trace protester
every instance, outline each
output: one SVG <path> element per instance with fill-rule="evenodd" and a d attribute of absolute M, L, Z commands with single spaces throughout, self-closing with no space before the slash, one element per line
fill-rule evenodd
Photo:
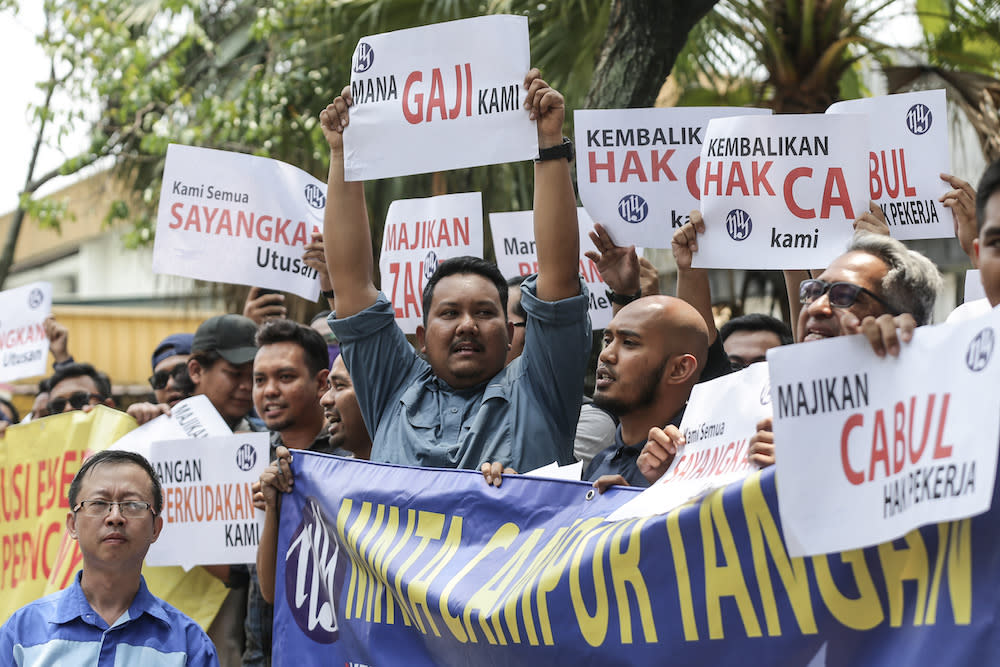
<path fill-rule="evenodd" d="M 354 390 L 354 386 L 342 357 L 338 357 L 334 362 L 327 377 L 328 389 L 319 402 L 323 406 L 329 437 L 330 448 L 344 450 L 357 459 L 370 460 L 372 442 L 363 419 Z"/>
<path fill-rule="evenodd" d="M 115 403 L 111 395 L 111 381 L 106 374 L 97 370 L 91 364 L 71 362 L 61 366 L 49 380 L 51 388 L 45 412 L 51 415 L 78 410 L 88 411 L 97 405 L 101 404 L 114 408 Z"/>
<path fill-rule="evenodd" d="M 555 461 L 572 462 L 572 437 L 578 414 L 590 341 L 587 295 L 578 273 L 579 255 L 575 199 L 570 173 L 568 141 L 563 141 L 564 100 L 532 70 L 525 78 L 526 108 L 537 122 L 540 156 L 535 165 L 534 222 L 539 271 L 521 285 L 522 305 L 528 315 L 524 354 L 508 366 L 504 365 L 513 327 L 506 317 L 507 285 L 495 266 L 476 258 L 456 258 L 443 262 L 425 286 L 423 298 L 424 325 L 417 328 L 418 345 L 426 361 L 414 352 L 394 321 L 392 304 L 372 283 L 373 260 L 363 183 L 344 181 L 342 133 L 349 122 L 350 87 L 321 113 L 321 125 L 332 152 L 324 232 L 325 247 L 337 306 L 330 325 L 337 336 L 365 418 L 374 433 L 372 460 L 437 467 L 477 468 L 486 460 L 528 470 Z"/>
<path fill-rule="evenodd" d="M 327 320 L 331 313 L 331 310 L 325 310 L 316 314 L 310 321 L 309 326 L 320 334 L 323 338 L 327 347 L 329 365 L 332 365 L 334 361 L 340 354 L 340 347 L 335 335 L 330 328 Z"/>
<path fill-rule="evenodd" d="M 157 540 L 164 522 L 160 515 L 163 501 L 160 483 L 148 461 L 140 455 L 119 450 L 105 450 L 88 458 L 74 477 L 68 493 L 70 511 L 65 522 L 68 534 L 79 544 L 83 566 L 70 587 L 32 602 L 14 613 L 0 629 L 0 662 L 21 667 L 48 665 L 144 664 L 149 665 L 183 664 L 189 666 L 218 665 L 215 649 L 209 639 L 193 620 L 149 592 L 141 572 L 143 560 L 151 544 Z"/>
<path fill-rule="evenodd" d="M 976 263 L 979 269 L 984 290 L 991 306 L 995 308 L 1000 302 L 1000 162 L 993 162 L 985 171 L 978 185 L 976 196 L 976 212 L 978 228 L 978 235 L 974 242 L 974 251 Z"/>
<path fill-rule="evenodd" d="M 506 365 L 521 355 L 523 351 L 527 321 L 527 314 L 521 303 L 521 285 L 527 276 L 517 276 L 507 280 L 508 291 L 507 308 L 507 319 L 513 327 L 509 348 L 507 352 Z"/>
<path fill-rule="evenodd" d="M 784 345 L 792 344 L 794 340 L 790 329 L 787 324 L 776 318 L 762 313 L 752 313 L 728 320 L 719 330 L 719 336 L 733 369 L 738 370 L 757 362 L 766 361 L 766 350 Z"/>
<path fill-rule="evenodd" d="M 161 341 L 153 352 L 151 361 L 153 373 L 149 379 L 157 404 L 165 404 L 172 407 L 178 402 L 191 395 L 193 386 L 187 373 L 187 365 L 194 336 L 187 333 L 172 334 Z"/>

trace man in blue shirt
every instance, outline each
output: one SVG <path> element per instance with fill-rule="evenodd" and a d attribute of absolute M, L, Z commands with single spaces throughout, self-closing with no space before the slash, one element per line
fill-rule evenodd
<path fill-rule="evenodd" d="M 67 531 L 79 544 L 84 565 L 71 587 L 37 600 L 16 611 L 0 630 L 0 664 L 13 664 L 19 667 L 59 665 L 91 665 L 102 667 L 130 664 L 153 666 L 218 666 L 218 660 L 211 641 L 192 619 L 150 593 L 141 574 L 142 560 L 162 529 L 162 491 L 155 473 L 147 460 L 138 454 L 108 449 L 87 459 L 73 480 L 68 494 L 71 511 L 67 517 Z"/>
<path fill-rule="evenodd" d="M 336 314 L 330 320 L 355 386 L 355 392 L 373 440 L 371 460 L 421 466 L 475 469 L 488 460 L 525 471 L 554 461 L 569 463 L 590 343 L 587 295 L 579 275 L 579 234 L 569 162 L 573 154 L 562 134 L 565 100 L 532 70 L 525 79 L 525 108 L 537 123 L 539 157 L 535 165 L 534 223 L 539 273 L 522 284 L 522 304 L 528 316 L 523 356 L 504 366 L 514 327 L 507 319 L 507 285 L 495 266 L 474 258 L 456 258 L 442 263 L 426 285 L 423 296 L 423 324 L 416 332 L 422 358 L 412 349 L 394 321 L 393 306 L 372 282 L 372 247 L 362 182 L 345 182 L 342 133 L 349 123 L 350 87 L 321 113 L 321 124 L 331 150 L 324 237 L 326 256 L 336 296 Z"/>

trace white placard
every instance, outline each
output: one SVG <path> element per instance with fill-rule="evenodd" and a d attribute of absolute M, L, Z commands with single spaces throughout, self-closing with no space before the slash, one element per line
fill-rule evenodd
<path fill-rule="evenodd" d="M 111 446 L 115 449 L 122 449 L 146 454 L 149 443 L 165 440 L 174 440 L 186 438 L 202 438 L 229 435 L 233 433 L 206 395 L 196 395 L 180 401 L 171 408 L 171 414 L 158 416 L 126 434 Z"/>
<path fill-rule="evenodd" d="M 865 547 L 889 541 L 923 525 L 973 516 L 989 509 L 992 497 L 1000 432 L 1000 345 L 1000 309 L 984 316 L 959 323 L 917 328 L 911 343 L 903 345 L 899 358 L 877 358 L 864 336 L 847 336 L 769 350 L 776 458 L 776 482 L 781 520 L 790 556 L 814 555 Z M 932 359 L 934 372 L 927 371 Z"/>
<path fill-rule="evenodd" d="M 914 92 L 838 102 L 826 109 L 828 114 L 850 113 L 867 115 L 869 126 L 869 177 L 871 197 L 884 211 L 892 237 L 902 239 L 941 238 L 954 237 L 953 215 L 937 200 L 952 187 L 940 178 L 940 173 L 951 173 L 946 97 L 944 89 Z"/>
<path fill-rule="evenodd" d="M 583 462 L 579 461 L 563 466 L 559 465 L 558 461 L 554 461 L 549 464 L 522 474 L 525 476 L 574 481 L 580 481 L 582 476 Z"/>
<path fill-rule="evenodd" d="M 800 269 L 822 267 L 843 253 L 853 233 L 853 221 L 869 207 L 867 123 L 862 115 L 804 115 L 750 116 L 710 120 L 701 153 L 701 209 L 706 227 L 691 265 L 698 268 L 778 269 Z"/>
<path fill-rule="evenodd" d="M 679 429 L 685 435 L 686 443 L 678 452 L 665 474 L 651 486 L 607 517 L 611 521 L 650 516 L 667 512 L 698 496 L 744 478 L 756 468 L 747 461 L 747 451 L 758 421 L 771 413 L 767 363 L 754 363 L 744 370 L 694 385 Z"/>
<path fill-rule="evenodd" d="M 980 271 L 977 269 L 969 269 L 966 273 L 964 288 L 964 296 L 963 303 L 970 303 L 977 300 L 986 298 L 985 290 L 982 283 Z"/>
<path fill-rule="evenodd" d="M 391 203 L 386 216 L 379 262 L 383 290 L 394 306 L 396 321 L 405 333 L 415 333 L 417 325 L 422 324 L 422 296 L 424 284 L 441 261 L 458 256 L 469 255 L 482 258 L 483 252 L 483 230 L 481 192 L 472 192 L 417 199 L 398 200 Z"/>
<path fill-rule="evenodd" d="M 699 196 L 698 168 L 706 125 L 711 118 L 772 113 L 767 109 L 712 107 L 576 110 L 574 116 L 577 157 L 577 181 L 581 200 L 593 219 L 601 223 L 617 245 L 640 245 L 652 248 L 669 248 L 674 230 L 687 222 L 691 210 L 698 208 Z"/>
<path fill-rule="evenodd" d="M 495 15 L 455 21 L 369 36 L 358 41 L 352 60 L 351 88 L 354 105 L 350 111 L 350 123 L 344 134 L 344 164 L 346 181 L 374 179 L 533 159 L 538 153 L 536 126 L 523 106 L 525 99 L 524 78 L 530 69 L 527 17 Z"/>
<path fill-rule="evenodd" d="M 314 301 L 319 295 L 318 272 L 303 263 L 301 259 L 313 233 L 322 233 L 327 185 L 294 166 L 275 160 L 238 153 L 172 144 L 167 151 L 159 203 L 153 258 L 153 272 L 213 281 L 256 286 L 286 291 Z"/>
<path fill-rule="evenodd" d="M 489 216 L 497 266 L 505 277 L 510 278 L 521 275 L 526 276 L 537 272 L 537 262 L 532 211 L 493 213 Z M 607 287 L 594 262 L 584 256 L 584 252 L 595 249 L 588 233 L 593 230 L 593 223 L 583 207 L 577 209 L 580 245 L 580 273 L 587 284 L 590 297 L 590 315 L 593 328 L 599 330 L 607 326 L 613 316 L 611 303 L 606 295 Z M 637 248 L 637 252 L 641 255 L 643 249 Z"/>
<path fill-rule="evenodd" d="M 180 566 L 187 570 L 196 565 L 255 562 L 264 513 L 253 507 L 251 486 L 269 464 L 269 433 L 257 432 L 207 438 L 154 442 L 149 448 L 148 458 L 160 476 L 164 497 L 162 532 L 147 554 L 146 563 L 151 566 Z"/>
<path fill-rule="evenodd" d="M 0 292 L 0 383 L 27 377 L 45 375 L 49 348 L 49 343 L 44 327 L 44 321 L 51 312 L 52 300 L 52 288 L 49 282 L 37 282 Z"/>

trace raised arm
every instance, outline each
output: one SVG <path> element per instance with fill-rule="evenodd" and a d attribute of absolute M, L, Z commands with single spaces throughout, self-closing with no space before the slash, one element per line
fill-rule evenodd
<path fill-rule="evenodd" d="M 687 302 L 701 314 L 708 328 L 710 344 L 714 343 L 718 335 L 712 308 L 712 301 L 708 270 L 701 268 L 692 268 L 693 253 L 698 249 L 698 234 L 704 233 L 705 225 L 700 211 L 694 209 L 690 214 L 690 220 L 675 232 L 671 241 L 671 247 L 677 266 L 677 297 Z"/>
<path fill-rule="evenodd" d="M 537 296 L 543 301 L 556 301 L 580 294 L 579 279 L 580 250 L 575 195 L 571 179 L 569 160 L 560 158 L 535 162 L 534 225 L 538 263 Z M 563 96 L 542 80 L 538 69 L 532 69 L 525 78 L 526 98 L 524 106 L 530 111 L 530 118 L 537 121 L 539 151 L 562 144 L 565 104 Z"/>
<path fill-rule="evenodd" d="M 379 294 L 372 280 L 374 263 L 370 230 L 363 186 L 363 182 L 345 182 L 344 175 L 343 133 L 349 122 L 349 108 L 353 103 L 349 87 L 345 87 L 340 95 L 320 113 L 320 123 L 331 152 L 327 199 L 324 217 L 324 245 L 331 281 L 336 294 L 337 316 L 341 318 L 352 315 L 372 305 Z"/>

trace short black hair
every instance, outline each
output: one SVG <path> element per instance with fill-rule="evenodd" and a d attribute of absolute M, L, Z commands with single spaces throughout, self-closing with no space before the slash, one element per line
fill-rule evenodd
<path fill-rule="evenodd" d="M 12 417 L 13 423 L 16 424 L 20 422 L 20 416 L 19 412 L 13 402 L 5 398 L 0 397 L 0 403 L 6 406 L 10 410 Z"/>
<path fill-rule="evenodd" d="M 72 480 L 68 493 L 69 506 L 71 510 L 76 507 L 78 495 L 84 478 L 91 469 L 101 464 L 123 464 L 128 463 L 136 465 L 143 469 L 151 479 L 153 498 L 153 510 L 157 516 L 162 512 L 163 498 L 161 482 L 155 470 L 147 459 L 139 454 L 123 450 L 104 450 L 94 454 L 86 459 Z"/>
<path fill-rule="evenodd" d="M 985 220 L 985 211 L 987 203 L 992 195 L 1000 189 L 1000 159 L 987 166 L 979 182 L 976 192 L 976 199 L 977 233 L 982 231 Z"/>
<path fill-rule="evenodd" d="M 111 381 L 108 375 L 95 369 L 90 363 L 77 363 L 73 362 L 59 367 L 49 380 L 49 391 L 52 391 L 61 381 L 71 378 L 86 376 L 90 377 L 94 382 L 97 388 L 97 391 L 104 399 L 111 398 L 112 390 Z"/>
<path fill-rule="evenodd" d="M 440 280 L 451 275 L 470 274 L 480 275 L 494 284 L 498 292 L 505 322 L 507 318 L 508 288 L 507 282 L 495 264 L 474 256 L 460 256 L 445 260 L 440 263 L 424 287 L 422 298 L 423 314 L 423 322 L 426 327 L 435 287 Z"/>
<path fill-rule="evenodd" d="M 724 324 L 719 330 L 720 341 L 724 342 L 732 334 L 738 331 L 746 331 L 750 332 L 765 331 L 774 333 L 779 339 L 781 345 L 793 344 L 794 340 L 789 326 L 782 321 L 772 316 L 760 313 L 751 313 L 731 319 Z"/>
<path fill-rule="evenodd" d="M 514 287 L 520 288 L 521 285 L 527 277 L 522 275 L 513 277 L 507 280 L 508 290 L 508 300 L 509 298 L 509 288 Z M 514 314 L 523 319 L 527 319 L 527 314 L 522 304 L 520 298 L 514 306 Z"/>
<path fill-rule="evenodd" d="M 315 375 L 329 366 L 329 352 L 325 341 L 320 333 L 313 329 L 292 320 L 284 319 L 274 319 L 265 323 L 259 330 L 256 336 L 256 345 L 260 348 L 268 345 L 288 342 L 298 345 L 303 349 L 305 361 L 311 375 Z"/>

